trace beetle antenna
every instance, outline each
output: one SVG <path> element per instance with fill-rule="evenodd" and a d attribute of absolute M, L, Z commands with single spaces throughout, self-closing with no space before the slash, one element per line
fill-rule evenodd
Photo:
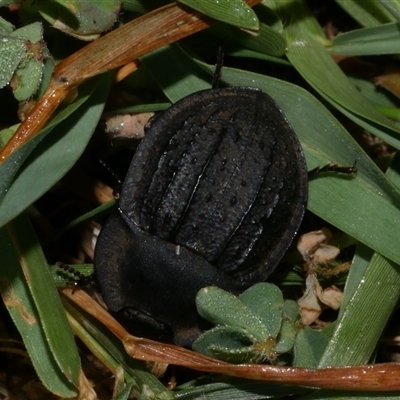
<path fill-rule="evenodd" d="M 221 72 L 223 64 L 224 59 L 223 42 L 223 38 L 218 46 L 216 61 L 215 69 L 212 82 L 212 89 L 217 89 L 221 78 Z"/>
<path fill-rule="evenodd" d="M 103 159 L 99 158 L 97 158 L 97 160 L 103 169 L 115 180 L 116 184 L 121 185 L 122 185 L 122 182 L 118 175 L 115 172 Z"/>

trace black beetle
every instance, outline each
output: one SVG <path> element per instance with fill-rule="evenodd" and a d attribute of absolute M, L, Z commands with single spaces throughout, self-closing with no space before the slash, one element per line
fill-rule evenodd
<path fill-rule="evenodd" d="M 304 156 L 299 142 L 292 128 L 275 102 L 266 93 L 254 88 L 234 87 L 201 91 L 186 97 L 152 120 L 133 158 L 122 188 L 118 212 L 111 216 L 102 229 L 97 242 L 95 254 L 95 271 L 100 290 L 109 309 L 135 333 L 165 340 L 171 340 L 180 345 L 189 345 L 201 333 L 202 321 L 195 311 L 195 295 L 200 288 L 211 284 L 236 293 L 256 282 L 265 280 L 279 263 L 297 231 L 303 217 L 308 191 L 308 178 Z"/>

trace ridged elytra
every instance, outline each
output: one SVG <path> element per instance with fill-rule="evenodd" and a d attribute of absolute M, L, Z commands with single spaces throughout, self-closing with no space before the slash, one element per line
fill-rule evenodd
<path fill-rule="evenodd" d="M 201 333 L 202 321 L 196 312 L 195 295 L 200 288 L 213 284 L 236 293 L 256 282 L 265 280 L 281 260 L 297 231 L 302 220 L 307 198 L 308 182 L 305 160 L 300 144 L 292 128 L 276 103 L 266 93 L 254 88 L 233 87 L 201 91 L 185 97 L 160 115 L 153 119 L 133 158 L 122 188 L 118 210 L 105 224 L 98 238 L 95 254 L 95 271 L 100 290 L 109 309 L 135 334 L 140 334 L 163 340 L 171 340 L 180 345 L 189 345 Z"/>

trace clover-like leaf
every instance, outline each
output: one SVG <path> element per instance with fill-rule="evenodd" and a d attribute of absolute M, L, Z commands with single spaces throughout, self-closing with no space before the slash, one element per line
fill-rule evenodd
<path fill-rule="evenodd" d="M 201 335 L 193 345 L 193 349 L 206 355 L 234 363 L 243 362 L 255 363 L 267 361 L 275 362 L 280 354 L 290 351 L 293 347 L 299 328 L 299 311 L 295 301 L 284 301 L 281 291 L 275 285 L 268 283 L 259 283 L 248 289 L 237 298 L 231 294 L 217 287 L 208 287 L 199 291 L 196 300 L 198 311 L 201 316 L 217 326 Z"/>
<path fill-rule="evenodd" d="M 245 330 L 248 334 L 252 336 L 257 340 L 262 341 L 269 337 L 270 334 L 266 327 L 260 319 L 235 296 L 217 287 L 212 286 L 201 289 L 198 293 L 196 299 L 196 303 L 199 314 L 204 318 L 216 325 L 225 325 Z"/>
<path fill-rule="evenodd" d="M 297 335 L 296 329 L 293 323 L 287 320 L 283 320 L 281 325 L 281 329 L 277 337 L 276 343 L 274 349 L 278 353 L 286 353 L 292 349 Z"/>
<path fill-rule="evenodd" d="M 269 283 L 259 283 L 249 288 L 239 296 L 239 300 L 257 316 L 267 328 L 271 337 L 277 337 L 278 334 L 281 328 L 282 320 L 282 314 L 284 303 L 282 292 L 277 286 Z"/>
<path fill-rule="evenodd" d="M 293 322 L 298 323 L 301 319 L 298 305 L 296 301 L 287 299 L 284 301 L 283 308 L 283 318 L 289 320 Z"/>
<path fill-rule="evenodd" d="M 237 328 L 233 328 L 229 326 L 217 326 L 199 337 L 192 345 L 193 349 L 196 351 L 211 357 L 221 359 L 233 363 L 238 363 L 251 362 L 255 363 L 260 361 L 260 356 L 256 351 L 254 347 L 255 339 L 245 331 Z"/>
<path fill-rule="evenodd" d="M 42 79 L 43 60 L 48 54 L 46 46 L 42 43 L 43 30 L 42 25 L 38 22 L 23 27 L 17 30 L 10 32 L 11 26 L 0 22 L 0 88 L 10 83 L 13 89 L 15 98 L 20 101 L 30 98 L 36 91 Z"/>

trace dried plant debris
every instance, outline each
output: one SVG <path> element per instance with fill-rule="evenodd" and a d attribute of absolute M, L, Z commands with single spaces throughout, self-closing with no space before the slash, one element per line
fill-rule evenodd
<path fill-rule="evenodd" d="M 344 294 L 335 286 L 333 286 L 323 289 L 318 280 L 318 275 L 329 277 L 338 274 L 350 268 L 348 263 L 333 267 L 328 267 L 328 263 L 334 261 L 340 252 L 339 248 L 326 244 L 332 237 L 331 233 L 327 228 L 320 229 L 322 230 L 310 232 L 301 236 L 298 242 L 298 249 L 305 261 L 304 268 L 307 273 L 306 284 L 306 289 L 303 296 L 297 301 L 300 308 L 301 320 L 304 325 L 309 325 L 316 321 L 320 315 L 324 307 L 329 307 L 335 310 L 339 309 Z"/>

